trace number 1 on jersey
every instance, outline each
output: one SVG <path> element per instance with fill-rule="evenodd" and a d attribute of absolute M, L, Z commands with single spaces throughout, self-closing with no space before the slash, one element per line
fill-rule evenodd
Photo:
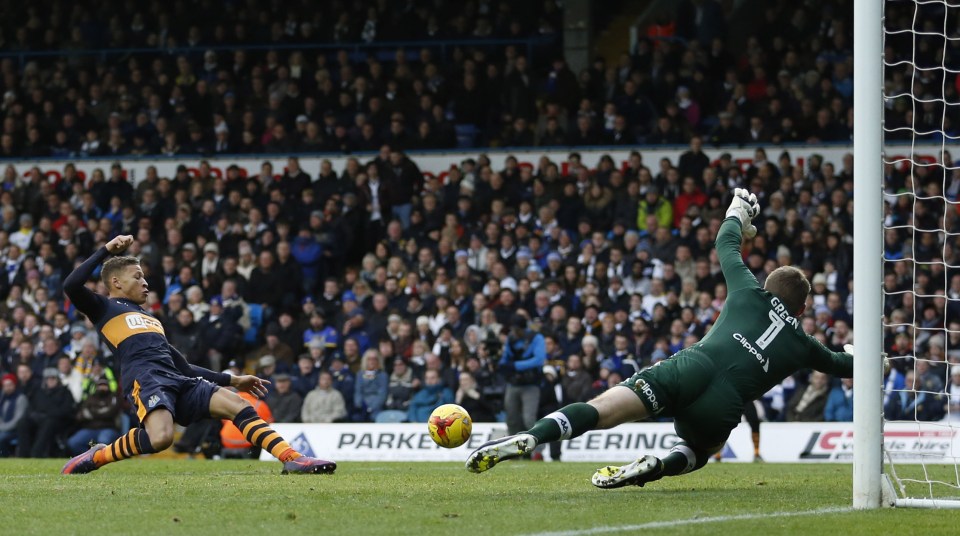
<path fill-rule="evenodd" d="M 778 316 L 775 312 L 771 310 L 768 315 L 771 320 L 771 324 L 756 341 L 756 345 L 761 349 L 765 349 L 781 331 L 785 325 L 785 321 Z"/>

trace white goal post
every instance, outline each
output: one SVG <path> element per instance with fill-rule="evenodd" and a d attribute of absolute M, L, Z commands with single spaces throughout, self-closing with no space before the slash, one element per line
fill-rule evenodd
<path fill-rule="evenodd" d="M 937 508 L 960 508 L 960 449 L 953 438 L 960 438 L 960 419 L 948 410 L 944 421 L 935 421 L 916 412 L 890 416 L 891 426 L 885 441 L 883 350 L 886 329 L 901 329 L 910 334 L 911 349 L 899 352 L 901 371 L 922 362 L 949 371 L 950 364 L 945 356 L 951 347 L 946 308 L 939 325 L 922 325 L 913 298 L 948 302 L 947 268 L 955 270 L 946 254 L 951 240 L 958 235 L 946 215 L 958 209 L 959 200 L 947 198 L 947 187 L 956 164 L 943 158 L 958 138 L 948 126 L 960 107 L 956 96 L 948 98 L 945 77 L 958 75 L 941 56 L 937 65 L 917 63 L 918 40 L 926 40 L 923 46 L 943 46 L 944 57 L 950 43 L 960 41 L 960 30 L 953 21 L 960 17 L 960 0 L 854 0 L 854 216 L 854 263 L 853 276 L 855 352 L 853 491 L 853 508 L 870 509 L 885 506 Z M 888 223 L 885 219 L 885 164 L 940 170 L 943 181 L 939 193 L 927 191 L 932 175 L 923 184 L 910 175 L 903 190 L 887 194 L 888 200 L 903 197 L 914 207 L 908 222 Z M 911 124 L 884 125 L 885 107 L 900 98 L 909 103 L 906 108 L 916 113 L 927 103 L 943 107 L 940 129 L 918 125 L 914 115 Z M 944 273 L 944 294 L 917 292 L 917 274 L 936 264 Z M 918 381 L 886 392 L 904 399 L 921 394 L 936 398 L 936 404 L 945 404 L 943 389 L 935 391 Z M 918 140 L 934 135 L 942 148 L 937 163 L 915 159 L 914 147 Z M 907 274 L 909 287 L 890 292 L 884 289 L 885 266 L 898 263 Z M 902 232 L 910 244 L 901 258 L 890 259 L 885 252 L 884 232 Z M 938 452 L 910 453 L 896 438 L 906 435 L 918 444 L 928 438 L 947 438 Z M 940 228 L 923 228 L 914 221 L 918 204 L 941 207 Z M 932 259 L 916 257 L 919 236 L 936 234 L 943 255 Z M 905 157 L 887 157 L 884 151 L 884 132 L 895 132 L 911 145 L 896 148 Z M 886 91 L 886 69 L 899 69 L 911 81 L 908 89 Z M 912 23 L 905 25 L 885 18 L 885 7 L 895 4 L 912 11 Z M 887 320 L 888 299 L 907 293 L 911 299 L 899 306 L 905 316 L 901 321 Z M 933 93 L 915 94 L 917 76 L 940 76 Z M 892 37 L 912 39 L 913 50 L 886 50 L 887 39 Z M 941 336 L 943 354 L 937 356 L 917 342 Z M 942 20 L 921 20 L 931 9 L 944 12 Z M 899 464 L 905 452 L 919 465 Z M 944 385 L 949 389 L 950 376 L 947 371 Z M 949 496 L 937 495 L 946 488 Z M 896 19 L 904 20 L 902 11 Z M 903 432 L 905 425 L 913 432 Z"/>
<path fill-rule="evenodd" d="M 855 354 L 854 359 L 854 422 L 853 507 L 858 509 L 877 508 L 881 505 L 882 457 L 882 365 L 878 358 L 883 350 L 881 313 L 883 309 L 882 283 L 883 259 L 882 197 L 883 187 L 883 8 L 884 0 L 854 0 L 854 122 L 853 126 L 854 150 L 854 261 L 853 274 Z"/>

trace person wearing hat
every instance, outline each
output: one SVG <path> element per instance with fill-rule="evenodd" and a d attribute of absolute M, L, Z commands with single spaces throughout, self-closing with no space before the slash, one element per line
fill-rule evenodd
<path fill-rule="evenodd" d="M 528 329 L 528 321 L 525 316 L 515 313 L 511 319 L 509 336 L 497 368 L 504 377 L 507 383 L 504 399 L 504 406 L 508 431 L 512 434 L 528 428 L 535 422 L 540 402 L 540 384 L 542 380 L 542 371 L 546 358 L 545 341 L 543 335 Z"/>
<path fill-rule="evenodd" d="M 17 379 L 14 374 L 7 373 L 0 377 L 0 457 L 6 457 L 12 455 L 12 443 L 17 437 L 18 424 L 27 412 L 28 402 L 27 397 L 18 390 Z"/>
<path fill-rule="evenodd" d="M 124 434 L 110 445 L 99 443 L 69 460 L 61 470 L 61 474 L 86 474 L 105 465 L 139 455 L 162 451 L 173 445 L 174 422 L 187 426 L 210 418 L 231 420 L 250 442 L 265 449 L 282 462 L 284 473 L 333 473 L 336 463 L 300 454 L 266 423 L 248 402 L 233 392 L 220 387 L 228 387 L 260 397 L 266 396 L 269 382 L 252 375 L 233 376 L 192 365 L 168 341 L 160 322 L 142 309 L 147 300 L 149 287 L 137 257 L 121 255 L 135 242 L 131 235 L 119 235 L 105 244 L 70 273 L 63 282 L 64 292 L 74 306 L 94 324 L 123 370 L 123 389 L 136 409 L 139 425 Z M 55 399 L 49 395 L 59 389 L 71 404 L 59 404 L 73 410 L 69 391 L 59 385 L 59 377 L 44 380 L 52 388 L 40 398 L 45 401 Z M 100 280 L 108 292 L 108 296 L 96 294 L 86 286 L 96 268 L 100 268 Z M 53 422 L 58 430 L 63 424 L 46 417 L 44 423 Z M 30 440 L 22 443 L 32 447 Z M 43 430 L 34 430 L 33 436 Z"/>
<path fill-rule="evenodd" d="M 82 401 L 78 410 L 76 423 L 79 428 L 66 442 L 71 455 L 76 455 L 86 450 L 91 443 L 100 443 L 109 444 L 118 438 L 120 434 L 117 425 L 120 412 L 119 399 L 110 387 L 110 382 L 105 378 L 99 378 L 95 384 L 95 390 Z"/>
<path fill-rule="evenodd" d="M 34 391 L 28 398 L 29 404 L 27 414 L 19 423 L 17 453 L 17 457 L 45 458 L 53 456 L 57 434 L 70 424 L 73 420 L 76 404 L 68 388 L 61 384 L 59 372 L 55 367 L 43 368 L 41 388 Z"/>
<path fill-rule="evenodd" d="M 274 422 L 286 423 L 289 422 L 300 422 L 303 397 L 298 389 L 294 388 L 294 379 L 290 375 L 281 373 L 274 375 L 275 389 L 268 399 L 269 405 L 273 414 Z M 312 361 L 309 366 L 313 368 Z"/>

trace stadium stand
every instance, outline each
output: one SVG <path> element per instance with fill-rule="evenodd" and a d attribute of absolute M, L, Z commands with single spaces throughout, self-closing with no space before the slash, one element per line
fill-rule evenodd
<path fill-rule="evenodd" d="M 734 49 L 717 20 L 733 26 L 733 13 L 716 2 L 681 2 L 677 13 L 652 23 L 632 51 L 573 73 L 561 56 L 561 11 L 554 1 L 536 2 L 290 2 L 261 5 L 255 2 L 99 2 L 96 8 L 56 1 L 1 2 L 0 59 L 3 178 L 0 184 L 0 246 L 7 277 L 0 277 L 0 373 L 9 388 L 0 393 L 0 427 L 12 420 L 20 392 L 32 403 L 45 397 L 38 380 L 64 353 L 74 365 L 59 372 L 65 383 L 81 381 L 80 399 L 119 372 L 87 323 L 64 300 L 59 283 L 78 262 L 116 234 L 132 234 L 152 290 L 148 305 L 192 363 L 291 379 L 291 390 L 267 398 L 295 417 L 289 406 L 316 388 L 319 370 L 328 371 L 347 408 L 347 420 L 395 420 L 406 413 L 427 369 L 435 369 L 459 402 L 469 396 L 458 375 L 469 371 L 482 398 L 468 400 L 477 413 L 500 419 L 504 380 L 496 370 L 506 326 L 518 308 L 548 337 L 548 366 L 569 402 L 601 392 L 630 366 L 647 366 L 700 339 L 720 312 L 726 295 L 712 243 L 733 187 L 747 186 L 763 198 L 764 220 L 746 259 L 759 280 L 782 263 L 799 264 L 815 285 L 803 328 L 837 350 L 851 338 L 852 160 L 826 161 L 797 145 L 850 141 L 852 15 L 840 2 L 766 3 L 760 23 Z M 492 162 L 478 147 L 572 147 L 566 160 L 544 158 L 531 168 Z M 206 155 L 228 160 L 262 154 L 290 157 L 285 168 L 216 177 L 200 161 Z M 419 171 L 422 149 L 466 150 L 470 154 L 440 182 Z M 175 173 L 128 182 L 123 172 L 137 157 L 187 157 Z M 82 179 L 68 164 L 58 182 L 47 181 L 33 159 L 103 160 L 102 170 Z M 781 419 L 808 379 L 797 376 L 764 401 L 765 419 Z M 594 169 L 581 165 L 577 149 L 636 150 L 624 168 L 607 157 Z M 358 154 L 339 168 L 300 169 L 296 154 Z M 389 377 L 387 392 L 373 392 L 360 361 L 372 349 Z M 653 145 L 685 145 L 680 158 L 645 163 L 642 154 Z M 921 304 L 933 324 L 947 318 L 943 303 L 930 300 L 886 312 L 893 317 Z M 927 170 L 887 167 L 893 190 Z M 745 145 L 759 147 L 749 166 L 732 160 L 725 149 Z M 16 425 L 0 429 L 0 454 L 15 453 Z M 910 246 L 896 231 L 888 236 L 887 255 L 903 256 Z M 912 353 L 906 334 L 889 333 L 888 352 Z M 960 291 L 937 287 L 945 278 L 930 277 L 925 294 Z M 67 437 L 54 437 L 50 454 L 63 454 Z M 956 200 L 960 174 L 953 174 L 947 195 Z M 890 274 L 890 289 L 902 287 L 906 274 Z M 936 352 L 937 340 L 922 340 L 921 353 Z M 783 146 L 807 159 L 800 167 Z M 908 214 L 891 205 L 891 219 Z M 553 387 L 544 383 L 544 408 Z"/>

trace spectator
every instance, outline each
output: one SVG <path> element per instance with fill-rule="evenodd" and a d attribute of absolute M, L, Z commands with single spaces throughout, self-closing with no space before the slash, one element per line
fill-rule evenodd
<path fill-rule="evenodd" d="M 303 398 L 300 393 L 293 389 L 293 384 L 289 374 L 278 374 L 273 377 L 274 385 L 274 390 L 267 399 L 267 403 L 270 407 L 273 417 L 274 422 L 300 422 L 300 413 L 303 406 Z"/>
<path fill-rule="evenodd" d="M 474 422 L 495 422 L 496 420 L 492 405 L 486 399 L 480 391 L 477 381 L 471 373 L 467 372 L 461 372 L 459 376 L 459 386 L 455 395 L 454 402 L 464 408 L 471 417 Z"/>
<path fill-rule="evenodd" d="M 12 374 L 8 373 L 0 377 L 0 457 L 9 457 L 13 452 L 12 446 L 18 435 L 18 425 L 27 412 L 28 404 L 27 397 L 17 389 L 17 378 Z"/>
<path fill-rule="evenodd" d="M 414 376 L 413 371 L 402 358 L 396 358 L 393 363 L 393 368 L 389 377 L 388 394 L 384 409 L 406 411 L 408 410 L 411 398 L 416 390 L 420 387 L 420 380 Z"/>
<path fill-rule="evenodd" d="M 57 435 L 73 422 L 75 404 L 70 391 L 60 383 L 59 373 L 56 368 L 45 368 L 42 372 L 43 383 L 41 388 L 34 390 L 29 397 L 29 410 L 18 426 L 18 440 L 17 451 L 19 457 L 42 458 L 55 456 Z"/>
<path fill-rule="evenodd" d="M 408 411 L 408 421 L 425 423 L 434 409 L 440 405 L 454 402 L 454 396 L 450 389 L 443 384 L 437 371 L 429 368 L 424 375 L 423 387 L 415 393 L 410 403 Z"/>
<path fill-rule="evenodd" d="M 840 421 L 853 422 L 853 383 L 852 379 L 844 378 L 839 385 L 835 386 L 831 389 L 825 410 L 825 421 Z"/>
<path fill-rule="evenodd" d="M 389 379 L 383 369 L 382 358 L 378 350 L 370 349 L 365 352 L 363 356 L 364 369 L 356 375 L 356 386 L 354 394 L 354 406 L 363 421 L 374 421 L 379 413 L 383 410 L 387 399 Z"/>
<path fill-rule="evenodd" d="M 507 384 L 504 403 L 507 416 L 508 431 L 515 433 L 531 427 L 536 420 L 540 396 L 540 383 L 542 379 L 542 369 L 546 358 L 545 345 L 543 336 L 528 329 L 526 317 L 516 314 L 511 320 L 510 335 L 504 347 L 498 368 L 506 376 Z"/>
<path fill-rule="evenodd" d="M 905 373 L 905 388 L 891 394 L 884 408 L 884 417 L 888 420 L 903 420 L 936 421 L 942 419 L 944 412 L 944 405 L 940 395 L 926 391 L 919 376 L 912 369 Z"/>
<path fill-rule="evenodd" d="M 333 376 L 328 372 L 323 372 L 319 375 L 317 387 L 309 392 L 303 402 L 301 413 L 302 423 L 326 423 L 338 421 L 348 416 L 344 397 L 338 390 L 333 387 Z"/>
<path fill-rule="evenodd" d="M 788 403 L 786 411 L 786 420 L 792 422 L 818 422 L 824 420 L 824 412 L 829 394 L 829 376 L 821 372 L 815 371 L 810 374 L 808 385 L 804 388 L 798 389 Z"/>
<path fill-rule="evenodd" d="M 90 444 L 102 443 L 109 444 L 119 438 L 118 421 L 120 413 L 119 401 L 115 393 L 110 390 L 110 382 L 105 378 L 101 378 L 96 382 L 94 392 L 86 397 L 80 404 L 75 423 L 80 427 L 66 442 L 71 455 L 76 455 L 88 449 Z"/>
<path fill-rule="evenodd" d="M 566 359 L 566 369 L 561 381 L 564 399 L 569 402 L 582 402 L 588 400 L 591 392 L 593 379 L 588 372 L 583 369 L 581 359 L 579 355 L 573 354 Z"/>

